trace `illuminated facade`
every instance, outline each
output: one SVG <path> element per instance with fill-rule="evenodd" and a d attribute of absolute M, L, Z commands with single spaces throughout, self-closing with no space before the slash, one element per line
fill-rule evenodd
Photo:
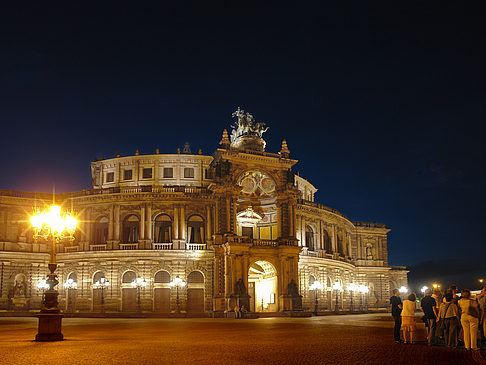
<path fill-rule="evenodd" d="M 162 315 L 180 311 L 189 315 L 223 316 L 237 305 L 243 305 L 252 312 L 275 312 L 314 311 L 315 294 L 319 299 L 319 311 L 342 311 L 385 307 L 392 289 L 407 284 L 407 271 L 402 267 L 388 266 L 387 228 L 382 224 L 353 222 L 336 210 L 313 201 L 317 188 L 291 171 L 297 160 L 292 159 L 285 140 L 279 153 L 267 153 L 262 135 L 267 129 L 263 123 L 256 123 L 251 115 L 240 110 L 233 115 L 237 118 L 231 136 L 224 130 L 220 146 L 212 156 L 192 154 L 188 145 L 176 154 L 135 155 L 91 162 L 93 189 L 56 195 L 56 201 L 77 214 L 80 223 L 73 243 L 60 243 L 57 248 L 60 301 L 65 310 L 75 312 L 154 312 Z M 0 310 L 34 310 L 40 308 L 43 288 L 36 285 L 46 277 L 50 243 L 33 240 L 28 218 L 35 206 L 48 205 L 52 200 L 52 194 L 0 191 Z M 130 284 L 139 276 L 148 284 L 140 290 Z M 350 283 L 369 286 L 369 294 L 360 294 Z M 187 283 L 184 287 L 170 285 L 177 276 Z M 322 283 L 322 290 L 308 290 L 316 279 Z M 69 289 L 62 286 L 70 278 L 77 286 Z M 109 280 L 109 286 L 94 285 Z M 332 288 L 337 281 L 343 290 Z"/>

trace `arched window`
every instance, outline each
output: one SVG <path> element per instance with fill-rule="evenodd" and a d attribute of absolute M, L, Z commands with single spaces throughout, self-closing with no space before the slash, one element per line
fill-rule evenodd
<path fill-rule="evenodd" d="M 168 243 L 172 242 L 172 222 L 171 217 L 165 214 L 161 214 L 156 217 L 154 224 L 154 243 Z"/>
<path fill-rule="evenodd" d="M 72 282 L 77 282 L 77 274 L 74 272 L 73 272 L 69 274 L 68 279 L 68 280 L 71 279 L 74 281 Z"/>
<path fill-rule="evenodd" d="M 108 225 L 109 221 L 107 217 L 102 217 L 95 223 L 94 228 L 94 243 L 97 244 L 104 244 L 107 242 L 108 236 Z"/>
<path fill-rule="evenodd" d="M 130 283 L 136 280 L 136 276 L 135 272 L 132 271 L 128 271 L 124 273 L 122 279 L 122 283 Z"/>
<path fill-rule="evenodd" d="M 327 230 L 323 230 L 323 234 L 322 238 L 323 242 L 323 248 L 327 253 L 331 253 L 332 251 L 332 246 L 329 234 L 328 234 Z"/>
<path fill-rule="evenodd" d="M 305 238 L 305 242 L 306 248 L 307 246 L 310 251 L 314 251 L 315 250 L 314 237 L 314 233 L 313 229 L 309 226 L 306 226 Z"/>
<path fill-rule="evenodd" d="M 93 277 L 93 284 L 97 282 L 101 281 L 102 278 L 105 278 L 105 274 L 103 272 L 99 271 L 98 272 L 97 271 Z"/>
<path fill-rule="evenodd" d="M 156 273 L 154 279 L 154 283 L 169 283 L 170 281 L 170 276 L 168 272 L 166 271 L 160 271 Z"/>
<path fill-rule="evenodd" d="M 314 276 L 312 275 L 310 275 L 309 280 L 309 286 L 311 286 L 316 280 Z"/>
<path fill-rule="evenodd" d="M 128 215 L 130 216 L 126 217 L 123 223 L 123 243 L 137 243 L 139 239 L 139 218 L 135 215 Z"/>
<path fill-rule="evenodd" d="M 204 283 L 204 276 L 198 271 L 193 271 L 188 275 L 187 282 L 190 284 L 200 283 Z"/>
<path fill-rule="evenodd" d="M 204 243 L 204 221 L 202 217 L 198 215 L 194 215 L 189 217 L 187 225 L 188 236 L 187 234 L 188 243 Z"/>

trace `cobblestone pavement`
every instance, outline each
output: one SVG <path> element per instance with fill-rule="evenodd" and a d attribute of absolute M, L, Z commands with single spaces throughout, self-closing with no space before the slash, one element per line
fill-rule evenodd
<path fill-rule="evenodd" d="M 393 322 L 388 314 L 364 314 L 298 318 L 224 319 L 110 319 L 66 318 L 63 322 L 63 330 L 66 340 L 61 342 L 39 343 L 32 341 L 36 334 L 37 318 L 0 318 L 0 364 L 199 364 L 398 364 L 486 364 L 486 351 L 451 350 L 440 347 L 429 348 L 425 343 L 425 331 L 423 324 L 419 324 L 419 343 L 414 345 L 394 344 L 393 339 Z"/>

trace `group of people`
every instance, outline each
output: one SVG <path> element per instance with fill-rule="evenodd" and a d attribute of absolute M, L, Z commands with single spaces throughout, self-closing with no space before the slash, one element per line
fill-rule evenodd
<path fill-rule="evenodd" d="M 247 317 L 246 316 L 247 311 L 244 305 L 241 306 L 241 307 L 238 305 L 237 304 L 234 308 L 235 315 L 235 319 L 239 319 Z"/>
<path fill-rule="evenodd" d="M 469 289 L 463 289 L 457 296 L 457 286 L 452 286 L 445 291 L 427 289 L 420 305 L 423 315 L 422 319 L 427 329 L 427 339 L 430 346 L 439 345 L 442 341 L 447 347 L 456 348 L 462 341 L 466 350 L 479 350 L 480 342 L 486 343 L 486 285 L 476 299 L 472 297 Z M 390 302 L 392 309 L 392 315 L 395 321 L 394 338 L 396 343 L 414 343 L 417 329 L 415 317 L 416 305 L 416 296 L 412 292 L 402 304 L 398 289 L 394 289 Z M 403 331 L 403 341 L 400 335 Z"/>

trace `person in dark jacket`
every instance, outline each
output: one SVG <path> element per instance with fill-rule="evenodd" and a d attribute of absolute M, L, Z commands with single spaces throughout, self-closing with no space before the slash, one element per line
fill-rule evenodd
<path fill-rule="evenodd" d="M 425 318 L 427 321 L 427 337 L 429 346 L 435 345 L 436 320 L 438 313 L 436 300 L 431 296 L 432 292 L 430 288 L 425 291 L 425 296 L 421 302 L 421 309 L 424 313 Z"/>
<path fill-rule="evenodd" d="M 400 337 L 401 322 L 402 322 L 401 318 L 402 306 L 402 302 L 399 296 L 399 292 L 397 288 L 393 290 L 393 295 L 390 299 L 391 309 L 392 315 L 395 321 L 394 332 L 394 339 L 396 343 L 402 343 L 403 341 Z"/>

